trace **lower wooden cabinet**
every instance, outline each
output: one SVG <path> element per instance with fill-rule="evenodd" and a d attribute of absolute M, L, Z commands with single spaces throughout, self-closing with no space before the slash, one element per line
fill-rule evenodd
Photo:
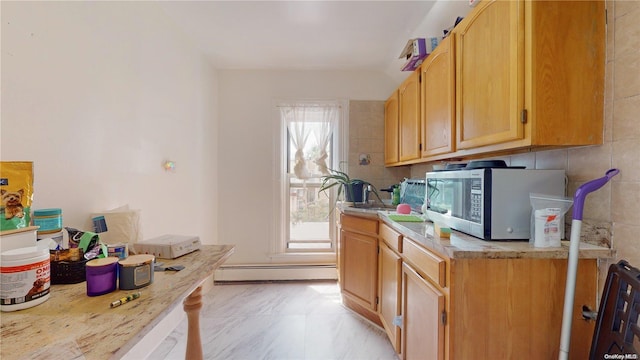
<path fill-rule="evenodd" d="M 446 315 L 445 310 L 445 296 L 440 290 L 419 275 L 412 267 L 405 263 L 402 267 L 402 297 L 403 301 L 402 308 L 402 359 L 411 360 L 433 359 L 444 360 L 445 330 Z"/>
<path fill-rule="evenodd" d="M 445 359 L 547 359 L 558 358 L 567 263 L 566 259 L 542 258 L 487 258 L 481 253 L 462 258 L 450 258 L 427 248 L 419 242 L 404 236 L 382 222 L 343 214 L 339 250 L 340 284 L 345 305 L 384 328 L 392 344 L 402 359 Z M 570 359 L 584 359 L 588 356 L 595 324 L 581 319 L 582 305 L 597 310 L 597 259 L 579 259 L 571 339 Z"/>
<path fill-rule="evenodd" d="M 341 287 L 342 293 L 366 308 L 373 311 L 376 311 L 377 283 L 377 278 L 375 275 L 377 271 L 377 238 L 348 231 L 343 228 L 341 235 L 342 244 L 341 245 L 342 258 L 341 271 Z"/>
<path fill-rule="evenodd" d="M 338 265 L 341 291 L 345 305 L 360 313 L 369 319 L 379 324 L 381 323 L 377 315 L 378 249 L 378 220 L 341 214 L 341 229 L 338 247 L 339 251 Z"/>
<path fill-rule="evenodd" d="M 525 258 L 501 259 L 478 258 L 474 259 L 451 259 L 450 313 L 448 317 L 449 359 L 558 359 L 567 269 L 567 259 L 548 259 Z M 582 319 L 582 306 L 585 305 L 592 309 L 597 309 L 597 259 L 579 259 L 578 264 L 569 359 L 588 359 L 595 322 Z"/>
<path fill-rule="evenodd" d="M 379 301 L 378 308 L 380 319 L 387 334 L 393 346 L 397 353 L 401 353 L 401 331 L 398 323 L 401 313 L 401 287 L 402 281 L 401 277 L 402 269 L 402 257 L 397 253 L 384 242 L 380 240 L 379 251 L 378 269 L 379 277 Z"/>

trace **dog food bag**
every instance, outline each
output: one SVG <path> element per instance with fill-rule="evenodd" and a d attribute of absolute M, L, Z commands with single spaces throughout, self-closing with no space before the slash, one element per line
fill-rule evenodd
<path fill-rule="evenodd" d="M 0 231 L 20 229 L 30 226 L 31 220 L 31 205 L 33 198 L 33 162 L 0 161 L 0 189 L 2 202 L 0 209 Z"/>

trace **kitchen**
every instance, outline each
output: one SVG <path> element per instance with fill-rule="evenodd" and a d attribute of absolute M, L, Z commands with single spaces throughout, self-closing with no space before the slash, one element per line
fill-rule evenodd
<path fill-rule="evenodd" d="M 148 4 L 70 3 L 56 4 L 2 2 L 2 160 L 34 160 L 36 173 L 34 202 L 40 207 L 63 207 L 67 224 L 84 225 L 87 213 L 128 204 L 142 209 L 145 237 L 175 232 L 198 233 L 205 244 L 236 243 L 237 251 L 227 264 L 273 264 L 269 245 L 273 231 L 272 136 L 275 130 L 270 119 L 274 97 L 322 98 L 333 97 L 350 99 L 351 118 L 377 110 L 376 121 L 383 121 L 383 103 L 406 75 L 395 69 L 394 76 L 368 70 L 216 69 L 185 35 L 167 20 L 163 11 Z M 635 241 L 640 228 L 640 176 L 635 155 L 640 152 L 640 134 L 637 113 L 640 108 L 640 89 L 638 39 L 638 3 L 631 1 L 608 1 L 607 61 L 606 65 L 604 145 L 507 156 L 509 164 L 540 168 L 565 168 L 569 177 L 569 190 L 575 190 L 579 184 L 602 175 L 608 168 L 617 167 L 622 173 L 608 186 L 589 196 L 585 208 L 585 233 L 593 234 L 593 241 L 616 249 L 616 258 L 640 265 L 640 253 Z M 365 170 L 352 163 L 354 174 L 361 178 L 374 177 L 366 171 L 380 171 L 384 165 L 374 160 L 383 158 L 382 135 L 375 135 L 380 147 L 371 148 L 371 138 L 359 139 L 352 134 L 349 142 L 363 147 L 350 149 L 350 160 L 365 152 L 372 154 L 373 163 Z M 374 185 L 382 187 L 405 176 L 422 177 L 431 164 L 412 164 Z M 159 170 L 163 155 L 176 161 L 176 170 L 172 173 Z M 256 186 L 255 179 L 266 179 L 264 186 Z M 253 220 L 252 227 L 244 226 L 247 217 Z M 601 264 L 601 278 L 607 265 Z M 172 222 L 166 221 L 169 211 Z"/>

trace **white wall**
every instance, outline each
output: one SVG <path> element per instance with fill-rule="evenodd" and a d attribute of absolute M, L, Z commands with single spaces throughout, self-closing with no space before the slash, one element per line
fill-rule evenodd
<path fill-rule="evenodd" d="M 279 123 L 274 113 L 274 102 L 278 99 L 314 99 L 385 100 L 398 84 L 382 73 L 365 72 L 313 71 L 244 71 L 220 70 L 218 79 L 220 112 L 218 162 L 220 192 L 219 237 L 221 243 L 233 243 L 237 245 L 235 253 L 226 264 L 262 264 L 283 261 L 270 258 L 270 245 L 274 237 L 274 228 L 279 220 L 278 214 L 273 212 L 274 182 L 278 181 L 276 156 L 274 150 L 278 140 L 276 136 Z"/>
<path fill-rule="evenodd" d="M 32 160 L 35 168 L 35 190 L 33 208 L 62 207 L 64 225 L 87 229 L 89 213 L 109 209 L 125 204 L 142 211 L 142 225 L 145 238 L 170 233 L 200 235 L 204 243 L 216 243 L 217 198 L 216 153 L 216 73 L 206 60 L 173 26 L 155 4 L 140 2 L 2 2 L 1 127 L 1 160 Z M 176 173 L 165 172 L 160 165 L 166 159 L 177 161 Z"/>

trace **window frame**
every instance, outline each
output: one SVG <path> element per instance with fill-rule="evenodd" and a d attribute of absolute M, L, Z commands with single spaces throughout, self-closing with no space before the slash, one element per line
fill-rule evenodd
<path fill-rule="evenodd" d="M 289 238 L 289 183 L 288 164 L 289 138 L 286 122 L 281 118 L 279 107 L 288 104 L 301 103 L 319 105 L 338 105 L 340 109 L 340 119 L 334 131 L 331 141 L 333 145 L 330 168 L 337 168 L 339 163 L 347 161 L 348 155 L 348 101 L 343 99 L 323 100 L 290 100 L 275 100 L 273 108 L 277 126 L 275 126 L 277 134 L 274 138 L 274 158 L 278 162 L 274 168 L 274 185 L 273 200 L 275 219 L 270 255 L 272 259 L 282 262 L 336 264 L 335 256 L 338 233 L 335 226 L 338 214 L 335 210 L 329 212 L 329 233 L 331 240 L 331 250 L 322 251 L 297 249 L 293 250 L 286 249 Z M 331 188 L 329 203 L 335 204 L 336 190 Z"/>

